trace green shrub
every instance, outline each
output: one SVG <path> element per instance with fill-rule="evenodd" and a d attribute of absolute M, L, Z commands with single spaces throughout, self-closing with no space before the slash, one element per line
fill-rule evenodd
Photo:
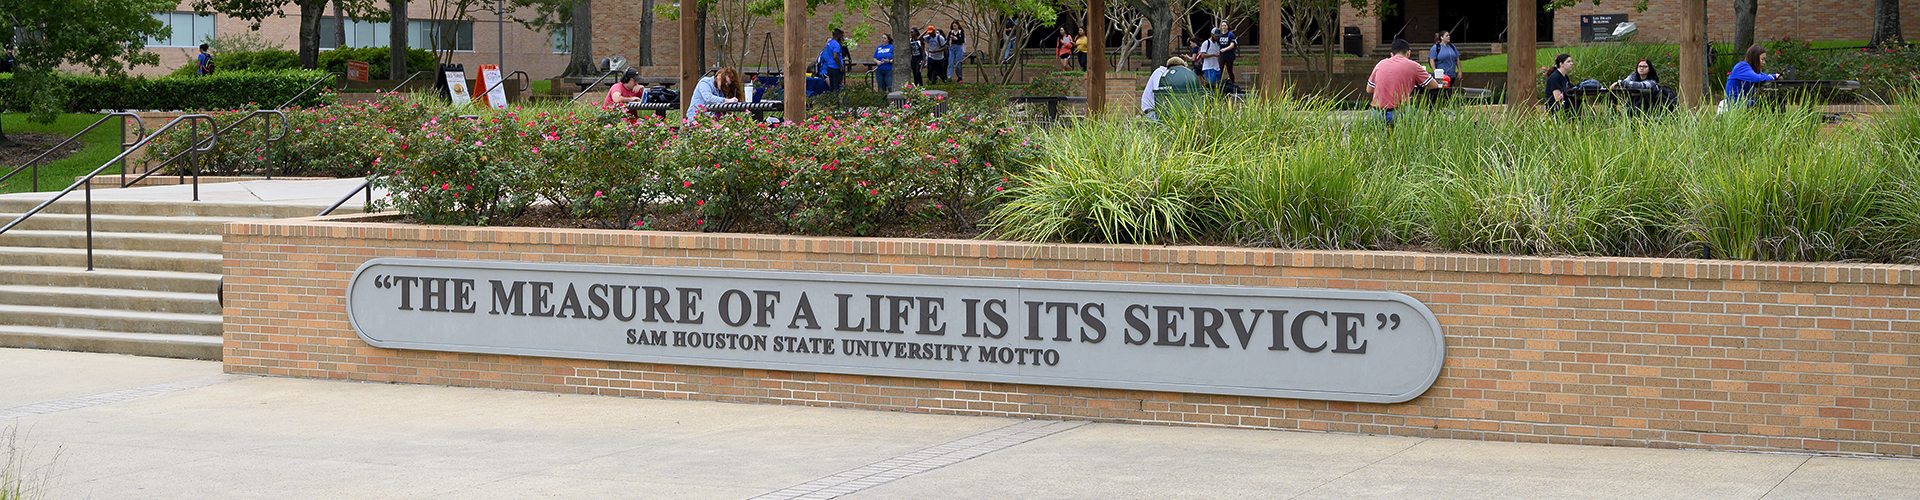
<path fill-rule="evenodd" d="M 436 66 L 436 61 L 432 53 L 424 49 L 413 48 L 407 51 L 407 72 L 395 78 L 389 74 L 391 63 L 391 53 L 389 47 L 364 47 L 360 48 L 343 48 L 321 52 L 318 60 L 321 71 L 342 73 L 346 72 L 346 61 L 351 60 L 368 63 L 370 80 L 396 80 L 403 79 L 415 72 L 432 71 Z"/>
<path fill-rule="evenodd" d="M 219 110 L 270 107 L 280 105 L 326 75 L 320 72 L 287 70 L 270 72 L 219 72 L 207 77 L 120 78 L 74 75 L 58 75 L 56 85 L 67 96 L 64 108 L 69 112 L 124 109 L 143 110 Z M 25 111 L 27 97 L 16 95 L 23 86 L 13 84 L 14 75 L 0 74 L 0 101 L 11 111 Z M 334 102 L 335 97 L 324 90 L 330 83 L 302 98 L 293 106 L 318 106 Z"/>

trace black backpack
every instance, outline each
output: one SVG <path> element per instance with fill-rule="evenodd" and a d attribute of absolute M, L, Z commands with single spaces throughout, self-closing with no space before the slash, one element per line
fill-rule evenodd
<path fill-rule="evenodd" d="M 650 87 L 642 94 L 642 101 L 648 103 L 677 103 L 681 99 L 678 91 L 670 88 L 662 87 Z"/>

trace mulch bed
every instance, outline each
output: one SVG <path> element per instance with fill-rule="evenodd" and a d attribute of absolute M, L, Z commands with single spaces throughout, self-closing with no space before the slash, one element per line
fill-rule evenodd
<path fill-rule="evenodd" d="M 30 133 L 9 133 L 5 136 L 16 143 L 16 147 L 0 147 L 0 165 L 10 169 L 20 165 L 45 152 L 68 137 L 59 135 Z M 66 158 L 86 146 L 80 142 L 75 142 L 64 149 L 50 154 L 42 160 L 42 165 Z"/>

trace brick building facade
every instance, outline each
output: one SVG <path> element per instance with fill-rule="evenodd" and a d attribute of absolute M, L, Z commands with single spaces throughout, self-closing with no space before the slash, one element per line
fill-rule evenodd
<path fill-rule="evenodd" d="M 1495 0 L 1402 0 L 1400 14 L 1395 16 L 1376 16 L 1348 7 L 1342 9 L 1341 25 L 1359 27 L 1367 45 L 1386 43 L 1383 38 L 1397 32 L 1416 45 L 1430 43 L 1436 30 L 1459 26 L 1470 34 L 1468 41 L 1495 41 L 1504 30 L 1504 2 Z M 1759 0 L 1755 28 L 1757 41 L 1777 40 L 1789 37 L 1801 40 L 1867 40 L 1872 35 L 1873 0 L 1845 0 L 1829 2 L 1812 2 L 1793 0 Z M 1541 26 L 1551 26 L 1551 43 L 1542 38 L 1541 46 L 1566 46 L 1580 44 L 1580 16 L 1596 14 L 1626 14 L 1638 27 L 1640 40 L 1655 42 L 1677 41 L 1680 32 L 1681 6 L 1673 2 L 1651 2 L 1647 12 L 1635 12 L 1630 0 L 1602 0 L 1598 6 L 1584 1 L 1541 17 Z M 1707 0 L 1707 35 L 1711 42 L 1732 42 L 1734 28 L 1732 0 Z M 1909 20 L 1902 27 L 1906 39 L 1920 38 L 1920 24 Z M 1920 12 L 1920 0 L 1902 0 L 1902 11 L 1910 16 Z M 1473 19 L 1484 18 L 1498 11 L 1496 19 Z M 1469 19 L 1464 24 L 1458 19 L 1466 14 Z M 1456 35 L 1456 44 L 1464 41 Z"/>
<path fill-rule="evenodd" d="M 481 64 L 499 64 L 503 59 L 505 71 L 522 70 L 537 79 L 556 74 L 564 68 L 569 55 L 554 50 L 551 34 L 531 30 L 508 19 L 503 23 L 488 13 L 473 12 L 470 50 L 455 50 L 451 56 L 452 62 L 472 68 Z M 270 17 L 264 20 L 257 31 L 253 31 L 249 22 L 218 14 L 213 15 L 198 28 L 186 26 L 186 22 L 174 24 L 177 32 L 172 40 L 157 44 L 149 43 L 148 50 L 160 56 L 160 65 L 136 68 L 132 73 L 136 75 L 154 76 L 165 75 L 182 66 L 192 64 L 198 51 L 197 46 L 209 32 L 216 36 L 228 36 L 256 32 L 265 42 L 276 43 L 286 50 L 298 50 L 298 6 L 289 5 L 285 17 Z M 409 3 L 408 15 L 411 20 L 431 19 L 428 2 Z M 176 19 L 193 18 L 191 2 L 183 0 L 175 8 Z M 384 33 L 386 27 L 383 23 L 378 29 Z"/>

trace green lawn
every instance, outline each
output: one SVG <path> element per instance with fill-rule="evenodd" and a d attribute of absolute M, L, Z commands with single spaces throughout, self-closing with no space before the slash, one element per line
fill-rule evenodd
<path fill-rule="evenodd" d="M 99 127 L 80 140 L 83 145 L 79 152 L 59 161 L 40 164 L 40 191 L 50 191 L 62 189 L 71 184 L 76 176 L 83 175 L 118 155 L 118 138 L 119 128 L 110 122 Z M 93 114 L 62 114 L 51 124 L 32 123 L 21 113 L 0 113 L 0 129 L 9 134 L 26 133 L 56 134 L 63 136 L 72 135 L 97 121 L 103 115 Z M 0 184 L 0 193 L 24 192 L 30 189 L 29 172 L 23 172 Z M 20 164 L 0 165 L 0 175 L 10 172 Z"/>
<path fill-rule="evenodd" d="M 535 95 L 542 95 L 549 94 L 551 89 L 551 81 L 543 79 L 530 80 L 531 93 Z"/>
<path fill-rule="evenodd" d="M 1498 73 L 1506 71 L 1507 57 L 1504 53 L 1465 60 L 1460 62 L 1460 71 L 1464 73 Z M 1587 51 L 1602 50 L 1617 50 L 1615 45 L 1559 47 L 1541 48 L 1537 50 L 1536 66 L 1545 66 L 1558 54 L 1565 53 L 1572 55 L 1578 61 Z M 1824 41 L 1812 42 L 1813 48 L 1852 47 L 1866 45 L 1865 41 Z M 1731 44 L 1714 44 L 1714 50 L 1718 53 L 1725 54 L 1735 52 Z M 1646 45 L 1641 47 L 1648 50 L 1675 50 L 1679 45 Z"/>

